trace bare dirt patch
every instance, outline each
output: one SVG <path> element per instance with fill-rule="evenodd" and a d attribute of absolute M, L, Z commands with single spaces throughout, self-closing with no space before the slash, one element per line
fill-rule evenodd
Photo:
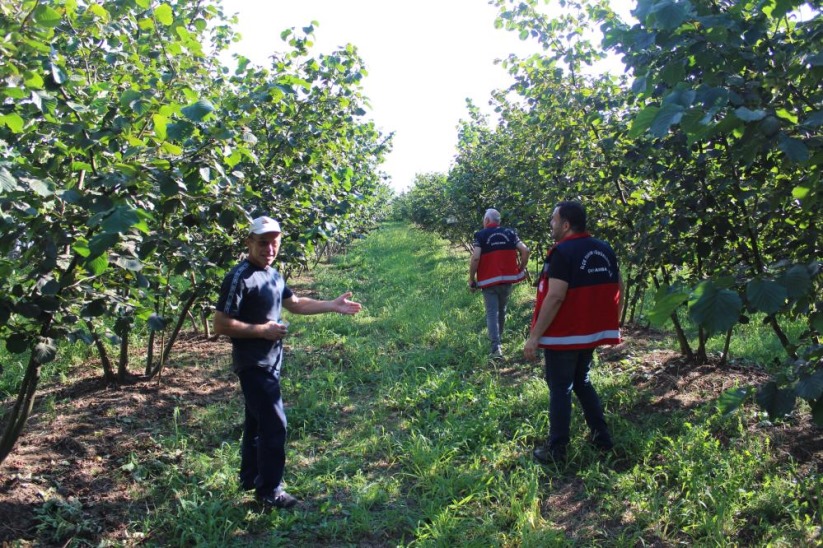
<path fill-rule="evenodd" d="M 16 541 L 32 541 L 41 546 L 44 539 L 37 539 L 37 511 L 47 500 L 55 498 L 80 502 L 88 522 L 102 528 L 97 538 L 129 543 L 125 528 L 134 512 L 131 482 L 117 480 L 130 454 L 144 454 L 154 451 L 153 431 L 161 424 L 168 424 L 175 413 L 183 420 L 190 411 L 218 400 L 240 397 L 236 381 L 229 368 L 230 345 L 226 339 L 212 341 L 200 336 L 190 335 L 177 342 L 171 365 L 164 369 L 160 379 L 145 380 L 138 378 L 131 385 L 107 386 L 100 377 L 100 368 L 85 367 L 73 375 L 71 385 L 45 387 L 39 392 L 33 413 L 15 447 L 0 469 L 0 545 Z M 225 367 L 214 367 L 215 361 L 224 363 Z"/>

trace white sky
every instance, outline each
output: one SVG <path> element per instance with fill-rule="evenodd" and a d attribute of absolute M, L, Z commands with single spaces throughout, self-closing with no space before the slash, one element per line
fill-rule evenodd
<path fill-rule="evenodd" d="M 383 133 L 395 132 L 392 151 L 380 168 L 389 174 L 391 187 L 399 192 L 410 187 L 416 173 L 447 172 L 456 153 L 458 121 L 467 118 L 466 97 L 488 113 L 488 101 L 493 90 L 506 87 L 512 81 L 505 70 L 493 62 L 512 53 L 524 54 L 539 51 L 539 45 L 533 40 L 520 41 L 515 33 L 493 28 L 497 10 L 485 0 L 417 0 L 411 1 L 383 0 L 222 0 L 224 11 L 230 15 L 237 12 L 239 21 L 235 28 L 244 38 L 230 51 L 244 55 L 257 65 L 268 66 L 268 57 L 274 52 L 287 50 L 288 46 L 279 38 L 282 30 L 292 27 L 301 28 L 316 20 L 314 52 L 326 54 L 347 43 L 356 45 L 368 71 L 362 87 L 373 108 L 369 115 Z M 612 0 L 619 14 L 626 14 L 634 5 L 633 0 Z"/>

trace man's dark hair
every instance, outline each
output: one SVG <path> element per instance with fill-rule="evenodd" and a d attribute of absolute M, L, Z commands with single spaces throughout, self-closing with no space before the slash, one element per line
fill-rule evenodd
<path fill-rule="evenodd" d="M 556 208 L 561 219 L 569 223 L 571 230 L 576 233 L 585 232 L 587 219 L 586 216 L 586 212 L 582 204 L 576 201 L 562 201 L 557 204 Z"/>

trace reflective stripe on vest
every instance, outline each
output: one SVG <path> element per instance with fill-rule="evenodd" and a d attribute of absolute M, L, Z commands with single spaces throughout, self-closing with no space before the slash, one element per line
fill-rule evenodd
<path fill-rule="evenodd" d="M 613 340 L 615 345 L 620 342 L 620 331 L 619 330 L 608 330 L 585 335 L 563 336 L 557 337 L 543 336 L 539 338 L 539 345 L 585 345 L 606 340 Z"/>
<path fill-rule="evenodd" d="M 525 277 L 525 271 L 521 271 L 517 274 L 513 275 L 504 275 L 498 276 L 483 280 L 477 280 L 477 287 L 486 287 L 500 284 L 505 283 L 516 283 L 522 281 Z"/>

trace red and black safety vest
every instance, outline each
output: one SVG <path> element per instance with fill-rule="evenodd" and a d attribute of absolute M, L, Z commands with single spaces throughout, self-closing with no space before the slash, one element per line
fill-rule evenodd
<path fill-rule="evenodd" d="M 517 283 L 525 279 L 526 274 L 525 270 L 521 270 L 518 265 L 518 257 L 519 253 L 517 246 L 520 240 L 515 230 L 501 227 L 497 225 L 493 225 L 475 233 L 473 246 L 482 249 L 476 274 L 478 287 L 483 288 L 503 284 L 510 284 Z"/>
<path fill-rule="evenodd" d="M 573 350 L 593 348 L 600 345 L 619 344 L 621 340 L 619 325 L 619 303 L 620 297 L 618 261 L 610 245 L 585 233 L 580 233 L 564 238 L 549 250 L 539 279 L 536 305 L 531 326 L 535 325 L 541 306 L 548 293 L 550 277 L 568 282 L 568 290 L 559 311 L 548 328 L 539 339 L 539 347 L 557 350 Z"/>

